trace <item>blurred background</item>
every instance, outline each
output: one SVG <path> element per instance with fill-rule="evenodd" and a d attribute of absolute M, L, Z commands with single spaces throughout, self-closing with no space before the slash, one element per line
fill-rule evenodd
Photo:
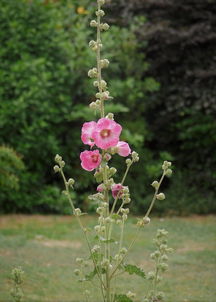
<path fill-rule="evenodd" d="M 132 168 L 126 184 L 131 186 L 131 193 L 133 200 L 131 207 L 135 213 L 142 214 L 147 207 L 152 193 L 151 182 L 160 175 L 162 160 L 172 160 L 174 167 L 174 175 L 164 183 L 163 189 L 168 198 L 156 205 L 155 213 L 174 215 L 203 214 L 215 213 L 216 147 L 216 57 L 215 53 L 216 39 L 216 0 L 178 0 L 113 0 L 106 3 L 106 21 L 111 25 L 111 29 L 103 35 L 104 49 L 104 56 L 110 60 L 110 68 L 103 73 L 115 100 L 107 105 L 107 112 L 115 112 L 115 118 L 124 128 L 122 139 L 127 141 L 140 155 L 140 162 Z M 63 187 L 60 179 L 53 171 L 55 153 L 62 155 L 67 164 L 65 173 L 76 180 L 74 198 L 76 205 L 85 209 L 93 209 L 87 197 L 96 187 L 92 174 L 81 169 L 79 155 L 84 148 L 80 138 L 80 132 L 83 122 L 98 118 L 88 109 L 88 104 L 94 100 L 95 90 L 87 76 L 87 72 L 95 63 L 95 58 L 88 46 L 88 41 L 95 37 L 95 31 L 88 26 L 95 8 L 92 0 L 1 0 L 0 15 L 0 160 L 0 213 L 41 213 L 64 214 L 70 213 L 67 201 L 61 193 Z M 116 179 L 120 179 L 125 159 L 112 162 L 119 170 Z"/>

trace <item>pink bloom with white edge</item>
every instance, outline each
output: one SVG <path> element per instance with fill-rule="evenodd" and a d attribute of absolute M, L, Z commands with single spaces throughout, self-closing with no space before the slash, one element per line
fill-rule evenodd
<path fill-rule="evenodd" d="M 94 141 L 97 146 L 98 147 L 102 149 L 108 149 L 108 148 L 116 146 L 119 141 L 119 137 L 121 133 L 122 129 L 122 128 L 119 124 L 112 120 L 107 118 L 102 118 L 98 120 L 97 125 L 94 132 L 93 133 L 93 137 Z"/>
<path fill-rule="evenodd" d="M 118 195 L 118 198 L 122 198 L 122 193 L 123 193 L 122 191 L 124 187 L 123 185 L 119 184 L 114 184 L 113 186 L 112 184 L 111 191 L 112 189 L 112 194 L 113 198 L 116 198 Z"/>
<path fill-rule="evenodd" d="M 84 151 L 80 153 L 81 164 L 82 168 L 88 171 L 91 171 L 95 169 L 100 165 L 102 158 L 99 152 L 99 150 L 96 150 L 92 151 Z"/>
<path fill-rule="evenodd" d="M 117 152 L 120 156 L 127 157 L 130 153 L 131 155 L 131 150 L 128 144 L 129 143 L 127 143 L 123 141 L 119 141 L 117 145 L 116 144 Z"/>
<path fill-rule="evenodd" d="M 95 143 L 94 142 L 93 137 L 92 139 L 92 135 L 95 130 L 97 124 L 95 123 L 97 122 L 92 121 L 91 122 L 87 122 L 83 124 L 82 129 L 81 135 L 81 139 L 84 144 L 87 144 L 91 146 L 91 148 L 93 147 Z"/>

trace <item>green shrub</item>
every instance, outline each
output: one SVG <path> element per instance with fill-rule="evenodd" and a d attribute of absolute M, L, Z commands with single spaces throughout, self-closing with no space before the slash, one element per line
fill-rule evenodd
<path fill-rule="evenodd" d="M 70 169 L 80 185 L 76 189 L 78 193 L 76 197 L 77 203 L 83 202 L 86 207 L 88 202 L 85 198 L 94 185 L 87 172 L 81 172 L 79 154 L 81 150 L 80 128 L 85 118 L 93 119 L 92 114 L 85 106 L 90 102 L 89 95 L 94 99 L 94 90 L 86 75 L 88 69 L 93 66 L 94 58 L 86 46 L 92 35 L 91 31 L 87 30 L 91 11 L 78 12 L 78 5 L 86 7 L 90 1 L 75 2 L 63 1 L 52 1 L 2 0 L 0 10 L 0 41 L 3 46 L 0 53 L 0 115 L 0 122 L 1 134 L 0 143 L 4 142 L 10 145 L 23 155 L 26 168 L 20 179 L 20 192 L 11 192 L 6 196 L 0 192 L 0 198 L 2 202 L 1 211 L 52 212 L 62 212 L 61 207 L 57 205 L 59 198 L 58 181 L 53 172 L 53 160 L 55 153 L 62 153 L 66 161 L 71 163 Z M 151 78 L 146 78 L 144 74 L 148 68 L 144 55 L 139 50 L 142 45 L 138 42 L 134 33 L 135 29 L 143 20 L 137 20 L 131 28 L 122 28 L 114 25 L 105 40 L 107 50 L 113 59 L 112 71 L 107 71 L 107 76 L 112 79 L 110 89 L 112 95 L 118 99 L 118 105 L 111 105 L 110 110 L 117 113 L 119 121 L 128 128 L 123 134 L 123 139 L 127 139 L 130 144 L 140 153 L 144 166 L 137 167 L 133 173 L 138 176 L 128 180 L 134 184 L 134 197 L 137 205 L 141 204 L 146 193 L 143 189 L 142 182 L 149 182 L 148 165 L 153 166 L 158 164 L 149 150 L 144 145 L 150 135 L 143 114 L 145 110 L 145 101 L 147 94 L 158 89 L 160 85 Z M 128 106 L 135 113 L 127 121 L 124 114 L 128 111 Z M 141 184 L 136 183 L 136 178 L 140 178 Z M 119 89 L 123 92 L 118 94 Z M 9 200 L 6 205 L 5 200 Z"/>

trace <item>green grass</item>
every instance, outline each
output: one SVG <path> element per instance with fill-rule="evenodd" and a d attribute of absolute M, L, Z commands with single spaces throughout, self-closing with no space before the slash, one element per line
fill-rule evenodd
<path fill-rule="evenodd" d="M 0 217 L 0 302 L 11 301 L 9 291 L 11 286 L 10 273 L 15 266 L 22 266 L 25 272 L 25 281 L 24 285 L 25 301 L 32 302 L 79 302 L 83 301 L 81 284 L 76 281 L 73 271 L 76 267 L 74 258 L 87 255 L 87 248 L 75 220 L 70 217 L 48 216 L 27 216 L 12 215 Z M 214 216 L 202 217 L 178 218 L 152 219 L 151 224 L 144 228 L 127 262 L 141 265 L 148 273 L 153 264 L 149 259 L 149 255 L 154 248 L 152 239 L 156 232 L 157 228 L 166 228 L 169 232 L 169 245 L 175 249 L 175 253 L 170 256 L 170 268 L 161 284 L 161 290 L 166 291 L 166 302 L 216 302 L 216 242 L 215 238 L 216 228 L 216 220 Z M 137 301 L 143 301 L 138 298 L 142 297 L 146 287 L 146 281 L 135 277 L 129 277 L 125 275 L 117 286 L 119 292 L 123 293 L 130 290 L 137 293 Z M 133 237 L 135 232 L 134 219 L 131 219 L 128 224 L 125 238 L 130 241 Z M 95 217 L 84 217 L 84 224 L 94 225 Z M 100 298 L 94 293 L 91 302 L 101 302 Z"/>

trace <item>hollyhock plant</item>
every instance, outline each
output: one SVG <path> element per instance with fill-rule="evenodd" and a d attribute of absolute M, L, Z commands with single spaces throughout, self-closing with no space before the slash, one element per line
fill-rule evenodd
<path fill-rule="evenodd" d="M 159 180 L 155 180 L 151 183 L 154 190 L 153 197 L 150 204 L 142 218 L 138 218 L 136 223 L 133 237 L 130 243 L 125 242 L 124 235 L 126 222 L 128 218 L 129 206 L 133 198 L 131 197 L 129 187 L 125 184 L 131 166 L 139 161 L 139 155 L 134 151 L 132 151 L 128 143 L 120 140 L 122 128 L 114 119 L 113 113 L 107 113 L 105 104 L 112 99 L 108 90 L 107 84 L 102 75 L 102 69 L 109 67 L 109 61 L 101 56 L 102 41 L 101 36 L 101 32 L 109 29 L 109 24 L 100 22 L 105 13 L 102 8 L 106 0 L 97 0 L 96 20 L 90 21 L 90 26 L 96 29 L 97 35 L 96 40 L 89 41 L 89 46 L 96 55 L 97 64 L 88 71 L 88 76 L 93 79 L 94 78 L 93 86 L 97 87 L 96 100 L 88 105 L 99 116 L 98 121 L 85 122 L 82 127 L 81 135 L 81 139 L 84 144 L 89 146 L 91 150 L 86 150 L 80 153 L 81 167 L 89 172 L 95 170 L 94 176 L 95 180 L 98 184 L 96 192 L 88 197 L 94 204 L 98 216 L 96 220 L 96 226 L 85 227 L 80 216 L 84 214 L 80 208 L 75 208 L 72 198 L 70 190 L 74 188 L 75 181 L 71 178 L 67 179 L 63 170 L 65 163 L 60 155 L 56 155 L 55 160 L 57 164 L 54 167 L 54 171 L 60 173 L 63 179 L 65 187 L 65 193 L 68 199 L 75 217 L 76 218 L 86 240 L 89 254 L 85 259 L 81 258 L 75 259 L 78 266 L 74 271 L 80 282 L 87 284 L 93 283 L 101 294 L 100 298 L 96 299 L 94 289 L 92 298 L 88 290 L 84 291 L 86 302 L 92 301 L 113 302 L 134 302 L 135 294 L 129 287 L 125 293 L 118 293 L 115 286 L 123 273 L 129 273 L 130 278 L 134 273 L 145 282 L 149 282 L 141 299 L 136 301 L 151 302 L 159 302 L 164 301 L 163 294 L 158 288 L 162 273 L 167 269 L 168 254 L 171 250 L 167 245 L 167 232 L 161 228 L 157 233 L 155 242 L 158 249 L 150 256 L 155 263 L 153 270 L 145 273 L 142 267 L 138 267 L 134 264 L 128 264 L 126 259 L 130 250 L 131 250 L 139 235 L 150 222 L 150 214 L 156 202 L 162 202 L 166 198 L 164 193 L 160 191 L 160 187 L 165 177 L 170 177 L 172 173 L 171 162 L 165 161 L 162 166 L 162 174 Z M 113 157 L 129 157 L 125 159 L 125 172 L 119 181 L 119 173 L 115 167 L 111 166 Z M 93 150 L 94 146 L 100 149 Z M 127 282 L 127 288 L 131 285 Z M 91 267 L 88 266 L 91 260 Z"/>
<path fill-rule="evenodd" d="M 117 145 L 116 146 L 117 153 L 121 156 L 126 157 L 130 154 L 131 154 L 131 150 L 128 144 L 129 143 L 127 143 L 123 141 L 119 141 Z"/>
<path fill-rule="evenodd" d="M 99 152 L 99 150 L 89 151 L 85 150 L 87 151 L 81 152 L 80 156 L 81 162 L 81 164 L 82 168 L 88 171 L 91 171 L 95 169 L 100 165 L 101 161 L 101 156 Z"/>
<path fill-rule="evenodd" d="M 82 130 L 81 138 L 83 143 L 91 146 L 92 147 L 93 147 L 95 143 L 94 142 L 93 137 L 92 135 L 95 130 L 96 124 L 96 122 L 92 121 L 90 122 L 85 122 L 82 127 L 82 128 L 81 132 Z"/>
<path fill-rule="evenodd" d="M 98 120 L 95 130 L 93 132 L 93 138 L 95 142 L 96 146 L 102 149 L 107 149 L 116 146 L 119 141 L 119 137 L 121 133 L 122 129 L 122 128 L 119 124 L 112 120 L 108 118 L 102 118 Z"/>

